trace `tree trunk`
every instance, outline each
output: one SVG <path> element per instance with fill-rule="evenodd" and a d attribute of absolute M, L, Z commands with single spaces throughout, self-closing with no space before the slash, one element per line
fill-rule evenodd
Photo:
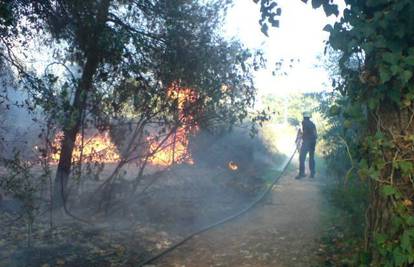
<path fill-rule="evenodd" d="M 110 0 L 102 0 L 96 19 L 96 29 L 94 35 L 90 39 L 90 45 L 85 53 L 86 57 L 86 62 L 83 68 L 83 73 L 75 93 L 74 101 L 66 119 L 63 129 L 63 138 L 61 144 L 61 149 L 59 161 L 56 174 L 54 187 L 55 205 L 60 208 L 66 199 L 67 187 L 72 164 L 72 156 L 75 144 L 76 136 L 78 134 L 82 120 L 82 114 L 85 112 L 87 103 L 87 96 L 93 85 L 93 78 L 103 57 L 102 53 L 100 53 L 99 42 L 102 31 L 104 28 L 107 18 L 110 4 Z"/>
<path fill-rule="evenodd" d="M 414 185 L 411 177 L 405 175 L 391 164 L 387 164 L 381 171 L 379 176 L 379 180 L 371 180 L 370 191 L 370 206 L 368 212 L 368 230 L 367 243 L 375 247 L 374 235 L 379 233 L 392 237 L 396 240 L 401 237 L 395 236 L 392 229 L 392 221 L 395 216 L 395 207 L 396 203 L 404 200 L 410 201 L 414 201 L 412 189 Z M 370 124 L 370 133 L 373 137 L 377 131 L 381 131 L 393 145 L 392 147 L 383 147 L 381 152 L 384 162 L 392 162 L 403 159 L 409 161 L 414 158 L 414 146 L 409 137 L 414 135 L 414 120 L 413 105 L 407 108 L 400 108 L 392 104 L 386 103 L 384 101 L 381 105 L 376 114 L 369 118 Z M 387 197 L 382 194 L 381 190 L 383 185 L 390 185 L 395 187 L 400 192 L 401 196 L 397 198 L 393 196 Z M 372 247 L 366 247 L 373 252 L 372 259 L 375 266 L 383 261 L 384 255 L 380 255 L 376 249 Z"/>

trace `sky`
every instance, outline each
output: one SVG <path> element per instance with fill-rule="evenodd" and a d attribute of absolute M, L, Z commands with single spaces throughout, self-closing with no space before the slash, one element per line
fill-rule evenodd
<path fill-rule="evenodd" d="M 259 23 L 260 15 L 260 7 L 251 0 L 234 0 L 234 6 L 229 10 L 223 33 L 230 38 L 235 37 L 251 49 L 262 49 L 268 62 L 267 68 L 256 73 L 255 78 L 255 83 L 258 90 L 259 96 L 268 94 L 279 95 L 286 95 L 290 93 L 329 90 L 331 82 L 327 73 L 320 65 L 320 59 L 323 55 L 325 43 L 328 38 L 328 33 L 322 30 L 326 24 L 332 23 L 337 19 L 333 16 L 327 18 L 322 9 L 313 10 L 310 3 L 306 4 L 299 0 L 276 0 L 282 9 L 279 28 L 270 28 L 268 38 L 261 32 Z M 35 42 L 32 49 L 38 50 L 32 62 L 35 69 L 44 72 L 44 67 L 49 59 L 42 50 L 43 46 Z M 275 63 L 281 60 L 285 60 L 281 71 L 275 76 L 271 74 L 275 68 Z M 50 66 L 48 70 L 56 73 L 64 71 L 62 66 Z M 289 67 L 291 59 L 295 62 Z M 286 75 L 281 74 L 286 71 Z M 339 2 L 344 0 L 335 0 Z"/>
<path fill-rule="evenodd" d="M 329 34 L 323 31 L 324 26 L 328 23 L 332 24 L 338 19 L 333 16 L 327 18 L 322 9 L 313 10 L 310 3 L 306 4 L 299 0 L 278 0 L 279 5 L 282 9 L 282 14 L 280 18 L 280 27 L 270 29 L 268 38 L 261 32 L 259 23 L 260 15 L 260 8 L 251 0 L 236 0 L 234 6 L 229 10 L 225 27 L 225 35 L 229 37 L 236 37 L 250 49 L 262 49 L 268 61 L 267 68 L 256 73 L 255 80 L 259 95 L 286 95 L 290 93 L 330 90 L 330 83 L 328 74 L 322 67 L 318 67 L 325 47 L 325 43 L 328 38 Z M 284 63 L 282 69 L 276 76 L 271 75 L 276 63 L 283 59 Z M 288 66 L 293 59 L 292 67 Z M 286 75 L 281 74 L 286 71 Z"/>

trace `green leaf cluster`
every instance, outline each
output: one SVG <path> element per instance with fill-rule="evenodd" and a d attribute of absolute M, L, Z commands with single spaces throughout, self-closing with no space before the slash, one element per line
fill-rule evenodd
<path fill-rule="evenodd" d="M 336 88 L 347 100 L 346 105 L 331 107 L 333 116 L 349 116 L 343 123 L 344 128 L 348 128 L 356 122 L 366 121 L 366 124 L 357 124 L 360 131 L 359 137 L 352 141 L 356 144 L 354 152 L 359 158 L 357 169 L 359 176 L 371 184 L 370 200 L 372 207 L 368 212 L 368 225 L 369 263 L 378 266 L 407 266 L 413 263 L 414 247 L 413 225 L 409 223 L 413 219 L 412 200 L 412 179 L 414 170 L 412 160 L 411 144 L 408 140 L 414 128 L 410 126 L 410 118 L 400 116 L 402 126 L 391 126 L 398 114 L 409 113 L 413 106 L 413 86 L 414 60 L 413 56 L 414 42 L 412 38 L 414 34 L 413 21 L 414 2 L 386 0 L 382 1 L 359 1 L 347 0 L 343 16 L 336 24 L 324 27 L 330 34 L 329 45 L 341 54 L 339 61 L 341 82 Z"/>

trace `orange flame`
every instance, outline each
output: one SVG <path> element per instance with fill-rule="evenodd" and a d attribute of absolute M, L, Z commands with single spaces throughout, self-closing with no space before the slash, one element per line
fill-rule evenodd
<path fill-rule="evenodd" d="M 187 163 L 192 164 L 194 163 L 188 150 L 188 139 L 187 135 L 188 133 L 185 128 L 178 128 L 176 133 L 169 137 L 165 140 L 166 145 L 159 145 L 159 142 L 152 142 L 150 145 L 150 153 L 156 152 L 151 156 L 149 160 L 153 165 L 166 166 L 172 165 L 174 163 Z"/>
<path fill-rule="evenodd" d="M 192 90 L 188 88 L 180 88 L 175 82 L 168 90 L 167 94 L 170 99 L 177 102 L 177 107 L 179 115 L 184 126 L 179 128 L 161 144 L 159 141 L 150 141 L 150 153 L 154 153 L 149 160 L 153 165 L 165 166 L 169 166 L 175 163 L 182 163 L 195 164 L 188 150 L 188 143 L 189 145 L 188 134 L 197 130 L 197 126 L 191 126 L 192 117 L 184 114 L 185 105 L 194 102 L 196 98 L 196 93 Z"/>
<path fill-rule="evenodd" d="M 75 141 L 75 147 L 73 152 L 72 161 L 80 161 L 81 157 L 84 162 L 93 162 L 110 163 L 114 163 L 120 160 L 120 156 L 116 147 L 112 142 L 110 138 L 108 132 L 102 134 L 98 134 L 89 138 L 84 137 L 82 150 L 82 136 L 78 134 Z M 61 143 L 64 133 L 60 132 L 56 134 L 55 139 L 53 143 L 55 150 L 51 156 L 52 162 L 58 163 L 60 157 L 61 147 Z"/>
<path fill-rule="evenodd" d="M 231 160 L 228 164 L 228 168 L 233 171 L 239 170 L 238 169 L 238 165 L 232 161 Z"/>
<path fill-rule="evenodd" d="M 163 166 L 169 166 L 175 163 L 184 163 L 193 164 L 194 162 L 188 150 L 189 141 L 188 136 L 190 133 L 195 131 L 199 128 L 191 124 L 192 116 L 185 114 L 186 105 L 195 101 L 197 97 L 196 93 L 192 90 L 188 88 L 181 88 L 175 83 L 168 89 L 167 95 L 171 100 L 176 101 L 178 113 L 180 119 L 183 126 L 179 128 L 162 143 L 154 138 L 148 138 L 149 146 L 149 153 L 154 155 L 149 158 L 149 162 L 154 165 Z M 76 138 L 72 159 L 74 161 L 80 161 L 81 157 L 84 162 L 91 162 L 114 163 L 120 160 L 120 156 L 116 146 L 112 143 L 108 133 L 98 134 L 90 138 L 84 137 L 83 144 L 83 150 L 81 149 L 82 145 L 82 137 L 79 133 Z M 56 163 L 60 160 L 61 142 L 64 134 L 61 132 L 56 135 L 53 145 L 55 151 L 51 156 L 51 162 Z"/>

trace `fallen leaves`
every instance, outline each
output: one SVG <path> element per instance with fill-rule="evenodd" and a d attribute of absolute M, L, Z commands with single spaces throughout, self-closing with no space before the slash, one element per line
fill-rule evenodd
<path fill-rule="evenodd" d="M 413 202 L 409 199 L 405 199 L 403 202 L 403 205 L 407 207 L 412 207 L 413 206 Z"/>

